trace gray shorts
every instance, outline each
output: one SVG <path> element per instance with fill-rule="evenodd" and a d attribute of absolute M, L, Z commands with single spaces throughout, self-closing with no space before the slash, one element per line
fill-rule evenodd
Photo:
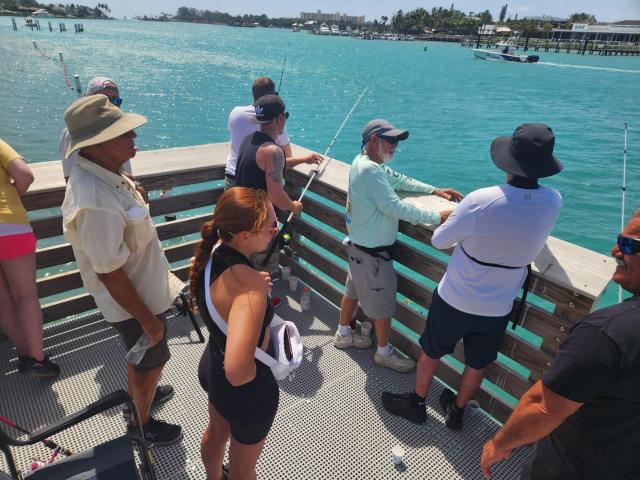
<path fill-rule="evenodd" d="M 165 332 L 161 341 L 146 351 L 144 356 L 139 364 L 134 366 L 135 372 L 142 372 L 154 369 L 163 365 L 169 360 L 171 356 L 167 340 L 166 318 L 172 313 L 172 308 L 164 312 L 155 316 L 165 324 Z M 143 332 L 141 325 L 137 320 L 131 318 L 126 320 L 109 324 L 117 330 L 127 352 L 132 348 L 140 336 Z"/>
<path fill-rule="evenodd" d="M 363 311 L 367 317 L 376 320 L 391 318 L 395 314 L 396 306 L 397 278 L 390 256 L 387 252 L 379 252 L 380 257 L 388 258 L 389 260 L 373 256 L 356 247 L 350 242 L 345 245 L 349 263 L 347 279 L 345 286 L 346 290 L 345 294 L 348 298 L 357 299 Z"/>

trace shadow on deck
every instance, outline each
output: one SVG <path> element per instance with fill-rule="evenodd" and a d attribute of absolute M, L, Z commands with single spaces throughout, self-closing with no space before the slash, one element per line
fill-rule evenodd
<path fill-rule="evenodd" d="M 282 293 L 283 302 L 278 315 L 296 322 L 303 337 L 306 349 L 305 360 L 293 379 L 281 382 L 280 408 L 258 465 L 258 477 L 264 479 L 482 479 L 479 463 L 482 445 L 498 429 L 498 424 L 480 409 L 468 409 L 464 432 L 456 433 L 445 428 L 437 400 L 443 386 L 436 381 L 428 399 L 428 422 L 420 427 L 387 414 L 381 406 L 380 395 L 383 390 L 404 391 L 412 388 L 414 375 L 396 374 L 373 364 L 373 349 L 340 351 L 331 346 L 339 312 L 334 305 L 314 292 L 310 311 L 302 312 L 298 302 L 299 292 L 285 297 L 282 282 L 277 282 L 275 294 Z M 115 332 L 95 313 L 46 329 L 47 353 L 53 356 L 63 369 L 62 377 L 54 382 L 28 378 L 16 372 L 15 352 L 8 341 L 0 342 L 0 364 L 7 367 L 0 378 L 0 413 L 31 431 L 62 417 L 119 388 L 126 388 L 124 352 Z M 199 440 L 207 421 L 207 400 L 197 381 L 197 366 L 205 345 L 199 343 L 187 319 L 176 315 L 168 322 L 172 358 L 165 369 L 161 382 L 175 386 L 176 397 L 155 412 L 158 417 L 184 426 L 184 439 L 180 444 L 154 450 L 158 477 L 163 480 L 205 478 L 199 452 Z M 75 452 L 120 435 L 125 426 L 120 412 L 113 410 L 55 436 L 54 440 Z M 532 448 L 521 448 L 508 461 L 495 467 L 494 479 L 519 479 L 521 466 L 532 453 Z M 45 447 L 33 446 L 14 450 L 19 467 L 27 469 L 31 458 L 45 458 Z M 391 458 L 391 447 L 402 444 L 407 451 L 403 467 L 394 467 Z M 0 470 L 7 469 L 2 457 Z"/>

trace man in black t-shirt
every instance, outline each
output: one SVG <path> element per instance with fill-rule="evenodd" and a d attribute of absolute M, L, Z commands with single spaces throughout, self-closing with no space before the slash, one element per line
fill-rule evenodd
<path fill-rule="evenodd" d="M 611 252 L 618 264 L 612 279 L 633 296 L 621 303 L 589 314 L 573 328 L 570 335 L 560 347 L 558 355 L 541 380 L 525 393 L 511 416 L 500 431 L 484 446 L 481 464 L 486 479 L 491 475 L 491 465 L 508 457 L 514 448 L 537 441 L 536 456 L 523 470 L 521 480 L 559 480 L 574 479 L 623 480 L 640 479 L 640 209 L 633 215 Z"/>

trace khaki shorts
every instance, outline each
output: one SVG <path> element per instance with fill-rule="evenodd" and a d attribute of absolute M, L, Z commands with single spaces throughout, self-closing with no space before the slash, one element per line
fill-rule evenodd
<path fill-rule="evenodd" d="M 396 306 L 397 278 L 391 258 L 387 252 L 378 253 L 379 257 L 375 257 L 359 249 L 349 242 L 345 245 L 349 263 L 347 279 L 345 286 L 346 290 L 345 294 L 348 298 L 357 299 L 363 311 L 367 317 L 376 320 L 391 318 L 395 314 Z"/>
<path fill-rule="evenodd" d="M 172 308 L 164 312 L 155 316 L 165 324 L 165 332 L 161 341 L 146 351 L 144 356 L 139 364 L 133 367 L 136 372 L 141 372 L 151 370 L 159 367 L 163 365 L 169 360 L 171 356 L 168 345 L 167 338 L 166 319 L 172 312 Z M 127 353 L 134 345 L 143 332 L 141 325 L 137 320 L 132 318 L 119 322 L 109 323 L 113 328 L 117 330 Z"/>

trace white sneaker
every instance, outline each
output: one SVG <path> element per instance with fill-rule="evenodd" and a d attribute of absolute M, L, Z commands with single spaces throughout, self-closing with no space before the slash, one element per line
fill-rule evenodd
<path fill-rule="evenodd" d="M 353 332 L 346 336 L 342 336 L 339 332 L 336 332 L 334 338 L 333 345 L 337 348 L 342 349 L 346 349 L 352 347 L 358 348 L 362 349 L 370 347 L 372 343 L 372 339 L 370 337 L 366 337 Z"/>
<path fill-rule="evenodd" d="M 409 357 L 405 357 L 398 352 L 394 347 L 393 352 L 389 355 L 380 355 L 377 351 L 374 355 L 374 363 L 382 367 L 389 368 L 401 373 L 407 373 L 411 372 L 415 369 L 416 365 L 415 361 Z"/>

